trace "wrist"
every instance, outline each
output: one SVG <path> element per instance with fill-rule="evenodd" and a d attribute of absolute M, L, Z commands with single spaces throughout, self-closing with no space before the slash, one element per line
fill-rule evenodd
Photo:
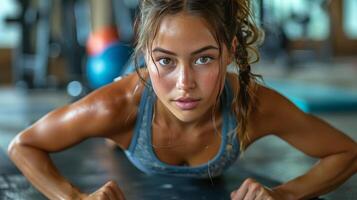
<path fill-rule="evenodd" d="M 275 192 L 273 193 L 277 195 L 279 199 L 284 200 L 295 200 L 297 199 L 295 195 L 291 192 L 279 187 L 275 187 L 277 188 L 273 188 L 272 191 Z"/>

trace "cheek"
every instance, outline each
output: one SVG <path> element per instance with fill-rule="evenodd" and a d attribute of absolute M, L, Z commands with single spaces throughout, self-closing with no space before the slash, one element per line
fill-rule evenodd
<path fill-rule="evenodd" d="M 153 62 L 152 61 L 150 57 L 146 57 L 147 68 L 148 70 L 152 86 L 154 90 L 154 91 L 159 98 L 163 95 L 169 93 L 172 87 L 172 81 L 166 77 L 165 76 L 164 78 L 162 73 L 160 74 L 157 68 Z"/>
<path fill-rule="evenodd" d="M 203 77 L 202 81 L 201 81 L 203 89 L 205 89 L 211 92 L 218 90 L 219 86 L 219 71 L 217 67 L 217 70 L 212 70 L 209 72 L 204 76 Z"/>
<path fill-rule="evenodd" d="M 172 80 L 168 79 L 167 77 L 163 77 L 159 75 L 158 71 L 156 69 L 154 65 L 152 68 L 149 68 L 149 73 L 152 85 L 155 92 L 158 96 L 163 96 L 160 94 L 168 94 L 171 90 L 173 86 L 174 85 Z"/>

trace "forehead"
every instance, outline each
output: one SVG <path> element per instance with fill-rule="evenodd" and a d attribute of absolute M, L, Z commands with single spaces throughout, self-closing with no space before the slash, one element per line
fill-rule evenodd
<path fill-rule="evenodd" d="M 218 45 L 214 37 L 212 29 L 208 23 L 201 17 L 193 15 L 182 13 L 177 14 L 165 16 L 162 20 L 158 28 L 158 31 L 153 41 L 153 49 L 156 46 L 173 46 L 177 48 L 184 46 L 187 48 L 192 47 L 192 49 L 196 49 L 197 47 L 201 47 L 207 45 Z"/>

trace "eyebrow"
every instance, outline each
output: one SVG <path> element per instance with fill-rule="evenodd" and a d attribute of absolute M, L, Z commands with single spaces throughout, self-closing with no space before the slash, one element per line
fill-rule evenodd
<path fill-rule="evenodd" d="M 191 55 L 193 55 L 203 52 L 207 50 L 214 49 L 214 50 L 218 50 L 218 48 L 212 45 L 209 45 L 198 49 L 191 53 Z M 157 47 L 151 52 L 160 52 L 176 56 L 177 54 L 168 50 L 158 47 Z"/>

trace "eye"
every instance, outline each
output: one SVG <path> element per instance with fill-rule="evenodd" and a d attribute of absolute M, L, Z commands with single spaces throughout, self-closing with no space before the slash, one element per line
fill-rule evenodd
<path fill-rule="evenodd" d="M 158 60 L 159 64 L 162 66 L 172 65 L 173 63 L 171 59 L 169 58 L 162 58 Z"/>
<path fill-rule="evenodd" d="M 198 58 L 195 63 L 196 64 L 200 65 L 204 65 L 209 63 L 214 59 L 208 56 L 204 56 L 199 58 Z"/>

